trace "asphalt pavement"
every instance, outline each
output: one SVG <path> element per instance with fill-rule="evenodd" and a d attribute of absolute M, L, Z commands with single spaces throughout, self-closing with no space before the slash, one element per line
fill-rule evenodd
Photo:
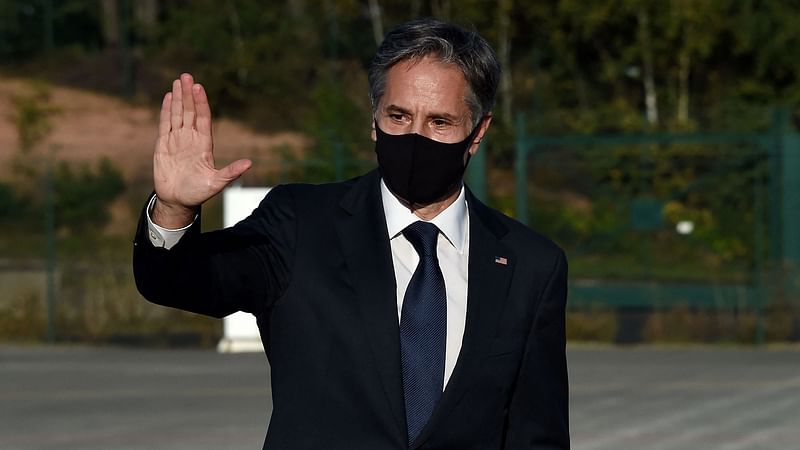
<path fill-rule="evenodd" d="M 271 408 L 268 364 L 263 354 L 219 354 L 210 350 L 167 350 L 54 346 L 30 347 L 0 346 L 0 450 L 31 449 L 89 450 L 98 449 L 261 449 Z M 568 350 L 571 393 L 571 431 L 574 450 L 634 449 L 669 450 L 800 449 L 800 349 L 676 348 L 635 347 L 631 348 L 571 346 Z"/>

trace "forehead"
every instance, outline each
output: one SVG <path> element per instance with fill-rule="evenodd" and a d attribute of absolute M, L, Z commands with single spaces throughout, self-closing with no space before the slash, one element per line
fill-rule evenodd
<path fill-rule="evenodd" d="M 393 105 L 411 108 L 419 107 L 453 109 L 461 110 L 467 108 L 466 101 L 467 85 L 465 77 L 459 68 L 453 64 L 444 63 L 432 57 L 425 57 L 421 59 L 402 61 L 391 67 L 387 72 L 385 89 L 381 102 L 383 106 Z"/>

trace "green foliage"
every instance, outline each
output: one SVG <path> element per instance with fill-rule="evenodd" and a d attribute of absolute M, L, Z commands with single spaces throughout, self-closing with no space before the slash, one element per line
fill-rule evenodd
<path fill-rule="evenodd" d="M 52 129 L 50 118 L 59 111 L 50 104 L 50 95 L 48 87 L 43 83 L 32 84 L 32 93 L 12 96 L 12 104 L 14 108 L 14 114 L 12 119 L 16 128 L 19 141 L 19 148 L 23 155 L 27 155 Z"/>
<path fill-rule="evenodd" d="M 7 222 L 17 218 L 17 215 L 24 211 L 25 205 L 24 203 L 18 194 L 10 184 L 0 183 L 0 223 Z"/>
<path fill-rule="evenodd" d="M 54 187 L 56 195 L 55 207 L 56 211 L 56 223 L 60 228 L 64 228 L 76 233 L 96 232 L 108 223 L 110 218 L 109 205 L 114 200 L 124 191 L 125 185 L 121 172 L 106 158 L 100 160 L 94 172 L 86 163 L 75 170 L 66 161 L 60 164 L 54 174 Z"/>
<path fill-rule="evenodd" d="M 510 48 L 505 70 L 511 77 L 510 91 L 500 93 L 489 138 L 489 164 L 492 175 L 508 173 L 514 161 L 515 132 L 511 113 L 526 111 L 528 134 L 762 131 L 772 126 L 767 111 L 778 103 L 796 111 L 800 98 L 800 4 L 777 0 L 606 0 L 590 2 L 578 0 L 508 1 L 462 0 L 413 1 L 379 0 L 382 31 L 414 17 L 437 16 L 476 29 L 497 48 Z M 28 1 L 0 0 L 0 70 L 99 89 L 123 86 L 106 80 L 133 79 L 139 98 L 159 99 L 173 78 L 182 71 L 192 72 L 207 89 L 215 115 L 243 119 L 259 131 L 292 130 L 304 133 L 312 143 L 301 158 L 286 155 L 291 180 L 319 182 L 351 177 L 373 163 L 366 70 L 377 45 L 365 0 L 285 1 L 232 0 L 162 1 L 152 24 L 137 16 L 140 3 L 116 1 L 118 36 L 103 33 L 114 21 L 96 0 Z M 734 146 L 653 144 L 646 146 L 609 146 L 599 149 L 539 147 L 531 161 L 530 222 L 569 250 L 572 274 L 584 277 L 699 280 L 710 275 L 726 281 L 749 281 L 759 248 L 776 237 L 756 234 L 766 215 L 755 203 L 770 203 L 758 183 L 769 183 L 768 161 L 754 149 Z M 17 216 L 30 229 L 42 228 L 45 155 L 41 147 L 54 113 L 45 88 L 14 98 L 14 120 L 20 140 L 20 156 L 13 161 L 16 184 L 0 184 L 0 221 Z M 58 226 L 68 235 L 99 228 L 108 223 L 108 205 L 125 187 L 117 170 L 108 161 L 97 166 L 57 166 L 55 175 Z M 662 229 L 638 230 L 631 226 L 632 208 L 643 199 L 656 199 L 662 206 Z M 604 340 L 616 323 L 611 311 L 599 321 L 573 322 L 574 335 Z M 509 181 L 490 185 L 492 203 L 509 213 L 513 212 Z M 686 326 L 690 313 L 651 323 L 654 337 L 666 326 Z M 696 230 L 689 236 L 678 236 L 672 228 L 680 220 L 692 220 Z M 656 118 L 647 117 L 647 97 L 655 101 Z M 62 249 L 80 246 L 84 241 L 62 242 Z M 693 326 L 700 328 L 710 323 L 700 319 Z M 52 30 L 52 44 L 48 44 L 47 28 Z M 511 101 L 511 112 L 500 107 Z M 0 254 L 11 248 L 0 243 Z M 42 6 L 52 4 L 52 16 Z"/>
<path fill-rule="evenodd" d="M 787 24 L 796 20 L 800 7 L 782 2 L 765 2 L 764 7 L 756 7 L 754 2 L 736 2 L 727 0 L 654 2 L 611 0 L 590 3 L 568 0 L 535 3 L 526 7 L 518 6 L 517 22 L 536 24 L 531 33 L 514 35 L 516 92 L 517 102 L 536 109 L 536 128 L 542 131 L 638 131 L 644 128 L 644 56 L 648 51 L 639 32 L 642 16 L 646 16 L 659 116 L 657 128 L 679 130 L 703 128 L 753 129 L 760 124 L 733 112 L 745 106 L 754 107 L 789 99 L 794 103 L 799 89 L 797 48 L 798 28 Z"/>
<path fill-rule="evenodd" d="M 305 124 L 305 132 L 315 141 L 300 160 L 291 156 L 287 158 L 294 168 L 292 175 L 294 179 L 316 182 L 347 179 L 364 172 L 365 167 L 371 166 L 372 144 L 369 140 L 370 125 L 368 121 L 361 122 L 345 119 L 349 117 L 363 117 L 366 113 L 366 105 L 353 102 L 335 81 L 330 80 L 319 84 L 312 94 L 315 105 L 314 112 Z"/>
<path fill-rule="evenodd" d="M 618 321 L 617 316 L 614 310 L 609 308 L 590 308 L 585 311 L 570 311 L 566 317 L 566 332 L 567 338 L 571 341 L 580 341 L 603 342 L 609 343 L 613 341 L 617 333 Z"/>
<path fill-rule="evenodd" d="M 800 17 L 800 6 L 782 1 L 676 0 L 665 2 L 634 0 L 607 0 L 589 3 L 576 0 L 550 0 L 535 2 L 466 0 L 433 2 L 381 0 L 379 22 L 383 31 L 414 17 L 434 15 L 475 28 L 498 49 L 507 44 L 511 51 L 506 69 L 511 75 L 511 92 L 514 110 L 533 110 L 535 130 L 547 132 L 639 131 L 644 128 L 645 57 L 652 59 L 652 75 L 659 116 L 656 129 L 750 129 L 759 125 L 741 111 L 779 101 L 794 104 L 800 101 L 800 28 L 793 26 Z M 100 60 L 126 51 L 137 67 L 131 74 L 142 94 L 159 98 L 171 78 L 181 71 L 192 71 L 205 84 L 217 113 L 244 118 L 260 129 L 306 129 L 318 106 L 315 93 L 331 80 L 331 72 L 342 69 L 359 74 L 361 84 L 354 90 L 341 79 L 335 81 L 348 101 L 357 104 L 365 100 L 366 88 L 363 76 L 376 46 L 369 11 L 363 1 L 349 0 L 262 2 L 255 0 L 210 0 L 157 2 L 159 10 L 152 24 L 139 17 L 136 2 L 115 2 L 118 15 L 109 19 L 98 2 L 90 0 L 66 0 L 52 3 L 52 16 L 46 15 L 45 2 L 0 1 L 0 65 L 13 70 L 44 55 L 47 23 L 51 23 L 55 53 L 79 50 Z M 91 64 L 86 67 L 61 67 L 56 77 L 78 83 L 97 76 L 82 76 L 81 71 L 99 67 Z M 117 27 L 131 26 L 128 34 L 104 38 L 104 22 L 114 19 Z M 495 126 L 501 135 L 509 133 L 510 118 L 497 108 Z M 510 144 L 494 149 L 498 160 L 507 161 Z M 360 110 L 353 121 L 369 120 L 368 111 Z"/>
<path fill-rule="evenodd" d="M 266 3 L 254 0 L 226 1 L 201 0 L 190 4 L 172 3 L 165 8 L 165 21 L 161 36 L 151 49 L 157 59 L 172 67 L 172 76 L 180 70 L 193 71 L 204 84 L 211 99 L 215 102 L 216 112 L 244 117 L 250 122 L 263 129 L 278 129 L 302 123 L 310 108 L 309 85 L 313 86 L 319 76 L 319 66 L 323 60 L 320 31 L 311 27 L 306 18 L 302 17 L 292 20 L 285 3 L 271 2 Z"/>
<path fill-rule="evenodd" d="M 98 48 L 102 40 L 101 36 L 100 9 L 97 0 L 45 0 L 34 1 L 0 0 L 0 61 L 12 64 L 42 55 L 53 49 L 47 47 L 51 45 L 57 49 L 65 49 L 75 47 L 89 49 Z M 47 38 L 48 28 L 52 31 L 52 42 Z M 47 8 L 48 2 L 52 10 L 48 15 Z"/>
<path fill-rule="evenodd" d="M 21 2 L 13 0 L 0 0 L 0 36 L 4 37 L 0 41 L 0 60 L 7 60 L 34 55 L 40 49 L 42 44 L 41 37 L 29 31 L 35 27 L 40 28 L 36 15 L 36 9 L 32 2 Z"/>
<path fill-rule="evenodd" d="M 763 205 L 769 203 L 763 188 L 770 176 L 767 156 L 762 147 L 754 145 L 678 144 L 627 145 L 609 144 L 614 138 L 594 146 L 567 145 L 550 148 L 540 145 L 532 158 L 534 188 L 529 188 L 529 223 L 564 246 L 572 258 L 572 273 L 579 277 L 607 278 L 700 280 L 710 278 L 754 282 L 754 271 L 764 250 L 766 218 Z M 674 228 L 681 221 L 690 221 L 694 228 L 690 235 L 679 234 Z"/>

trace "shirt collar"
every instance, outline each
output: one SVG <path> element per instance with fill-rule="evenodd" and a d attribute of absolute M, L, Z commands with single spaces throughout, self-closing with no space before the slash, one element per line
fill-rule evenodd
<path fill-rule="evenodd" d="M 453 203 L 431 220 L 460 254 L 464 248 L 465 230 L 467 225 L 467 207 L 464 188 L 462 184 L 458 197 Z M 415 215 L 396 198 L 381 178 L 381 194 L 389 238 L 392 239 L 398 235 L 409 225 L 421 219 Z"/>

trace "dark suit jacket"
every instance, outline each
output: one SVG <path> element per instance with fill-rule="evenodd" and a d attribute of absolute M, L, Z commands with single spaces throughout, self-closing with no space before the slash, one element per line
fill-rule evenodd
<path fill-rule="evenodd" d="M 145 216 L 141 218 L 134 245 L 134 269 L 138 290 L 151 302 L 218 317 L 240 310 L 255 314 L 271 368 L 274 409 L 263 447 L 272 449 L 383 450 L 407 448 L 401 373 L 395 280 L 376 170 L 352 181 L 325 185 L 287 185 L 274 188 L 252 215 L 232 228 L 203 234 L 197 222 L 171 251 L 152 247 L 148 240 Z M 565 350 L 566 261 L 563 252 L 550 241 L 483 204 L 468 192 L 470 235 L 467 318 L 462 348 L 455 368 L 442 397 L 415 448 L 451 450 L 482 449 L 564 449 L 569 447 L 567 376 Z M 507 258 L 507 265 L 496 261 L 496 257 Z"/>

